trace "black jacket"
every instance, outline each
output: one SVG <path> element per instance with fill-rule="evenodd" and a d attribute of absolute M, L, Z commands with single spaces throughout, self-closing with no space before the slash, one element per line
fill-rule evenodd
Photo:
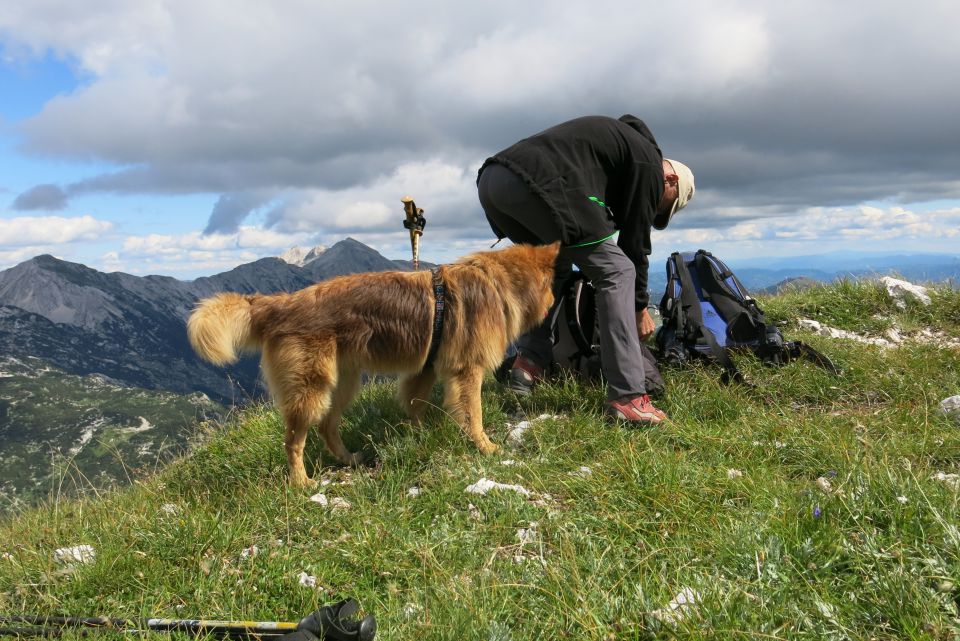
<path fill-rule="evenodd" d="M 587 116 L 565 122 L 522 140 L 486 160 L 479 173 L 491 163 L 502 164 L 524 179 L 534 192 L 542 198 L 553 212 L 565 247 L 602 239 L 619 230 L 618 244 L 636 266 L 636 310 L 647 306 L 648 256 L 651 251 L 650 231 L 663 190 L 662 152 L 644 122 L 629 114 L 617 119 L 601 116 Z"/>

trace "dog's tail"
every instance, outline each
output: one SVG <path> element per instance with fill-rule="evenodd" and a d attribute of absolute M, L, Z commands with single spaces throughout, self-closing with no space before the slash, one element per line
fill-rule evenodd
<path fill-rule="evenodd" d="M 190 344 L 200 357 L 216 365 L 225 365 L 235 363 L 238 359 L 238 350 L 256 350 L 259 346 L 259 342 L 252 332 L 251 304 L 255 296 L 232 293 L 222 293 L 200 301 L 187 322 L 187 333 Z"/>

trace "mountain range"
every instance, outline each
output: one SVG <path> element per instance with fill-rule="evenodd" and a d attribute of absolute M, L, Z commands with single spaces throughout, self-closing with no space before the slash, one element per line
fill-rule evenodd
<path fill-rule="evenodd" d="M 231 402 L 257 393 L 257 359 L 249 358 L 226 370 L 205 364 L 195 357 L 186 340 L 185 321 L 196 300 L 218 292 L 267 293 L 296 290 L 326 278 L 363 271 L 410 270 L 408 263 L 387 259 L 374 250 L 352 239 L 346 239 L 319 253 L 301 266 L 276 258 L 264 258 L 217 275 L 184 281 L 162 276 L 139 277 L 121 273 L 105 273 L 43 254 L 0 273 L 0 343 L 6 356 L 39 358 L 72 375 L 99 373 L 131 386 L 185 393 L 200 391 L 219 401 Z"/>

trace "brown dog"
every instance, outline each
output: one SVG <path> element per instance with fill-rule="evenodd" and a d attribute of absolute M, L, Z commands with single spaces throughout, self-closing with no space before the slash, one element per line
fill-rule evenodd
<path fill-rule="evenodd" d="M 359 389 L 361 373 L 400 373 L 399 399 L 414 425 L 420 421 L 437 377 L 444 383 L 444 406 L 484 454 L 496 449 L 483 430 L 480 395 L 483 376 L 499 364 L 509 343 L 541 322 L 553 301 L 551 286 L 559 243 L 540 247 L 516 245 L 498 251 L 478 252 L 438 268 L 445 290 L 442 334 L 433 363 L 425 368 L 434 326 L 435 304 L 431 271 L 362 273 L 333 278 L 291 294 L 263 295 L 220 294 L 201 301 L 187 322 L 189 343 L 202 358 L 220 366 L 237 361 L 237 350 L 262 349 L 261 364 L 270 392 L 284 419 L 290 483 L 298 487 L 311 484 L 302 460 L 308 427 L 316 422 L 329 450 L 345 463 L 358 463 L 358 456 L 348 451 L 339 436 L 340 416 Z"/>

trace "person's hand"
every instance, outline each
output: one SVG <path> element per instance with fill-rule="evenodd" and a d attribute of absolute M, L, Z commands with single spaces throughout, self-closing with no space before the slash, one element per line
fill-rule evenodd
<path fill-rule="evenodd" d="M 655 323 L 646 307 L 636 312 L 636 322 L 638 334 L 641 341 L 646 341 L 653 333 L 655 329 Z"/>

